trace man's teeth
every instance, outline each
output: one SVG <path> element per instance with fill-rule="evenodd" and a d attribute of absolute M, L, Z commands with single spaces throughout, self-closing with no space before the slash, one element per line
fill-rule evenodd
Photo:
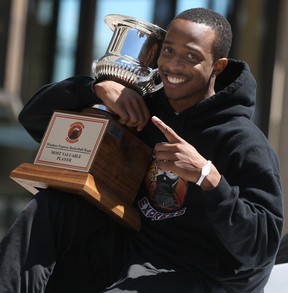
<path fill-rule="evenodd" d="M 181 83 L 185 81 L 183 78 L 174 77 L 170 76 L 167 76 L 168 81 L 171 83 L 177 84 Z"/>

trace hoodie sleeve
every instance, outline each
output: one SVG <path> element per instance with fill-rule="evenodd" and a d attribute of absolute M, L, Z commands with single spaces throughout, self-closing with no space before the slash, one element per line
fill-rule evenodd
<path fill-rule="evenodd" d="M 217 188 L 207 192 L 203 192 L 206 204 L 206 212 L 212 226 L 221 242 L 226 248 L 240 264 L 238 272 L 261 267 L 270 262 L 274 261 L 280 243 L 283 220 L 283 212 L 282 191 L 278 158 L 271 148 L 269 144 L 263 136 L 254 131 L 246 139 L 242 136 L 238 148 L 233 153 L 225 149 L 219 160 L 230 162 Z"/>
<path fill-rule="evenodd" d="M 79 110 L 87 106 L 101 102 L 101 100 L 96 97 L 93 90 L 93 86 L 96 80 L 88 76 L 75 76 L 56 83 L 49 84 L 44 86 L 31 97 L 20 113 L 18 118 L 20 122 L 31 136 L 37 141 L 40 142 L 52 115 L 55 110 Z"/>

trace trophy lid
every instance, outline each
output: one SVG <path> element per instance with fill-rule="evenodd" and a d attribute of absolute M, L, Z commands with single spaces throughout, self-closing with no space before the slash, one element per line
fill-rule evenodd
<path fill-rule="evenodd" d="M 160 27 L 154 24 L 143 21 L 129 16 L 118 14 L 109 14 L 105 16 L 104 20 L 108 27 L 113 31 L 114 31 L 117 26 L 121 25 L 136 29 L 140 31 L 142 31 L 149 35 L 149 34 L 153 33 L 159 40 L 163 40 L 165 35 L 166 31 Z"/>

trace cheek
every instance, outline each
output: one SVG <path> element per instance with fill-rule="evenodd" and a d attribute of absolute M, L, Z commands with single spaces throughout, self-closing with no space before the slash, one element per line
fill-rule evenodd
<path fill-rule="evenodd" d="M 206 80 L 209 80 L 212 73 L 212 71 L 213 69 L 210 70 L 210 67 L 208 70 L 207 66 L 205 69 L 205 66 L 199 64 L 199 65 L 194 66 L 193 71 L 194 71 L 194 75 L 198 76 L 198 78 L 204 80 L 202 81 Z"/>

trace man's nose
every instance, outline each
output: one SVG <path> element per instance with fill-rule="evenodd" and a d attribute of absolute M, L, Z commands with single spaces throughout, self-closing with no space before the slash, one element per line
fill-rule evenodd
<path fill-rule="evenodd" d="M 169 67 L 170 70 L 177 70 L 181 69 L 180 70 L 184 68 L 185 66 L 183 61 L 181 57 L 175 56 L 173 56 L 167 60 L 166 66 Z"/>

